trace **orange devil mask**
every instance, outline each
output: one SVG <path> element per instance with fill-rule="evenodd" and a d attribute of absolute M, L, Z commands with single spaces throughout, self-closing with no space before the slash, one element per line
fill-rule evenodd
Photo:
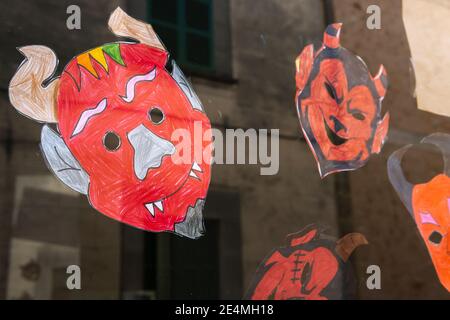
<path fill-rule="evenodd" d="M 372 77 L 363 61 L 344 48 L 340 46 L 340 33 L 342 24 L 332 24 L 326 28 L 322 47 L 315 53 L 313 45 L 307 45 L 296 60 L 296 102 L 299 119 L 303 133 L 316 159 L 321 177 L 337 171 L 344 171 L 357 169 L 366 163 L 371 154 L 380 152 L 388 131 L 389 115 L 381 116 L 381 103 L 385 95 L 388 83 L 385 69 L 382 65 L 377 75 Z"/>
<path fill-rule="evenodd" d="M 393 153 L 388 160 L 388 172 L 390 181 L 413 218 L 425 243 L 440 281 L 445 288 L 450 292 L 450 240 L 449 236 L 450 230 L 450 168 L 448 163 L 450 151 L 450 135 L 444 134 L 433 134 L 422 140 L 422 143 L 428 143 L 436 146 L 444 153 L 446 162 L 445 172 L 436 176 L 427 183 L 413 185 L 405 179 L 401 166 L 401 161 L 405 152 L 412 146 L 409 145 Z"/>

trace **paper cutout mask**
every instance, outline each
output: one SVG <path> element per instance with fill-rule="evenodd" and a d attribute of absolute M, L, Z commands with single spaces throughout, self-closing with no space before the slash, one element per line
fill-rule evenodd
<path fill-rule="evenodd" d="M 247 299 L 258 300 L 296 300 L 301 299 L 309 300 L 348 299 L 352 298 L 356 289 L 356 283 L 351 264 L 347 261 L 354 249 L 360 245 L 368 243 L 364 236 L 358 233 L 351 233 L 336 241 L 331 237 L 322 234 L 321 230 L 316 225 L 311 225 L 297 233 L 287 236 L 287 245 L 273 251 L 264 261 L 258 269 L 246 296 Z"/>
<path fill-rule="evenodd" d="M 403 173 L 401 162 L 404 155 L 411 145 L 406 146 L 398 150 L 391 155 L 388 160 L 388 173 L 390 181 L 402 201 L 410 213 L 414 220 L 425 243 L 440 281 L 445 288 L 450 292 L 450 177 L 450 135 L 437 133 L 429 136 L 423 139 L 422 143 L 432 144 L 438 147 L 442 152 L 445 158 L 445 172 L 436 176 L 428 182 L 420 184 L 414 185 L 407 181 Z"/>
<path fill-rule="evenodd" d="M 450 14 L 450 3 L 446 0 L 408 0 L 402 2 L 403 20 L 411 55 L 411 62 L 413 66 L 415 79 L 415 93 L 417 97 L 417 103 L 420 110 L 431 112 L 439 115 L 450 116 L 450 108 L 446 102 L 450 100 L 450 92 L 448 88 L 450 69 L 450 56 L 448 53 L 448 48 L 450 44 L 447 30 L 450 30 L 450 21 L 448 18 Z"/>
<path fill-rule="evenodd" d="M 315 54 L 313 44 L 306 46 L 296 60 L 296 101 L 298 116 L 303 133 L 317 161 L 319 172 L 322 178 L 329 174 L 340 171 L 354 170 L 364 165 L 372 153 L 379 153 L 385 141 L 389 124 L 389 113 L 381 118 L 382 101 L 385 95 L 388 83 L 386 70 L 381 66 L 377 75 L 372 78 L 363 60 L 340 46 L 340 35 L 342 24 L 333 24 L 326 27 L 322 46 Z"/>
<path fill-rule="evenodd" d="M 131 18 L 118 7 L 112 14 L 108 24 L 114 34 L 134 39 L 139 43 L 121 42 L 109 43 L 78 55 L 67 64 L 60 78 L 55 78 L 42 87 L 43 82 L 50 78 L 57 65 L 57 59 L 53 51 L 43 46 L 29 46 L 19 49 L 26 58 L 11 81 L 9 91 L 11 103 L 20 112 L 38 121 L 58 123 L 59 133 L 44 124 L 41 137 L 41 149 L 49 167 L 60 180 L 73 189 L 88 196 L 93 207 L 109 217 L 144 230 L 155 231 L 171 231 L 190 238 L 198 238 L 203 232 L 202 210 L 210 180 L 211 144 L 210 123 L 197 96 L 177 65 L 173 61 L 171 74 L 164 68 L 169 56 L 150 25 Z M 178 150 L 186 144 L 175 145 L 173 134 L 178 128 L 191 135 L 191 150 Z M 172 156 L 188 151 L 192 159 L 187 163 L 172 160 Z"/>

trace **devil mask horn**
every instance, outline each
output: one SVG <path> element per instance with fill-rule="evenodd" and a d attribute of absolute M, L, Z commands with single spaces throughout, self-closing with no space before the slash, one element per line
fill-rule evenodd
<path fill-rule="evenodd" d="M 401 166 L 401 162 L 403 157 L 407 150 L 411 148 L 412 145 L 408 145 L 394 152 L 389 158 L 387 163 L 389 180 L 399 196 L 403 204 L 405 205 L 409 212 L 412 212 L 412 192 L 413 186 L 405 177 Z"/>
<path fill-rule="evenodd" d="M 441 133 L 436 133 L 428 136 L 424 138 L 421 142 L 421 143 L 425 143 L 434 145 L 438 148 L 439 148 L 442 153 L 444 161 L 444 173 L 448 176 L 450 176 L 450 165 L 449 161 L 450 157 L 450 135 Z"/>
<path fill-rule="evenodd" d="M 328 48 L 335 49 L 340 47 L 340 36 L 342 25 L 342 23 L 333 23 L 335 24 L 328 25 L 324 33 L 323 44 Z"/>
<path fill-rule="evenodd" d="M 146 44 L 152 47 L 158 48 L 166 52 L 166 50 L 162 43 L 150 24 L 147 24 L 131 17 L 118 6 L 111 15 L 108 22 L 108 26 L 113 33 L 118 36 L 127 37 L 137 40 L 141 43 Z"/>
<path fill-rule="evenodd" d="M 367 238 L 366 240 L 365 236 L 360 233 L 351 233 L 346 235 L 337 241 L 335 249 L 336 253 L 340 256 L 343 261 L 346 262 L 354 250 L 358 247 L 362 245 L 367 245 L 368 243 Z"/>
<path fill-rule="evenodd" d="M 388 175 L 390 181 L 403 203 L 411 214 L 413 213 L 412 202 L 412 192 L 414 185 L 407 180 L 404 174 L 401 166 L 401 162 L 404 155 L 413 145 L 408 145 L 391 154 L 388 160 L 387 167 L 388 165 Z M 443 153 L 445 167 L 444 171 L 446 175 L 450 175 L 449 161 L 450 155 L 450 135 L 441 133 L 435 133 L 424 138 L 421 142 L 434 145 Z"/>
<path fill-rule="evenodd" d="M 57 122 L 56 113 L 56 96 L 59 83 L 59 79 L 56 78 L 52 80 L 44 87 L 43 82 L 50 79 L 53 75 L 58 64 L 58 60 L 54 52 L 48 47 L 36 45 L 22 47 L 18 49 L 26 58 L 22 63 L 10 82 L 9 87 L 9 97 L 12 105 L 21 113 L 37 121 L 44 122 Z"/>

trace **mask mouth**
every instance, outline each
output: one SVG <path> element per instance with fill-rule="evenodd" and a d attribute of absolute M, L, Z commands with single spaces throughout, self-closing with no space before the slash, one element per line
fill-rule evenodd
<path fill-rule="evenodd" d="M 304 265 L 301 276 L 302 287 L 301 288 L 301 293 L 305 294 L 306 295 L 310 295 L 313 289 L 309 290 L 307 288 L 311 278 L 312 269 L 313 265 L 308 262 Z"/>
<path fill-rule="evenodd" d="M 155 218 L 157 214 L 160 215 L 158 214 L 164 215 L 164 213 L 165 201 L 173 195 L 178 192 L 184 187 L 188 180 L 189 179 L 193 179 L 201 181 L 202 180 L 200 177 L 200 173 L 204 173 L 203 172 L 200 166 L 195 162 L 194 162 L 189 173 L 185 178 L 183 183 L 182 183 L 178 189 L 169 195 L 161 199 L 155 201 L 144 203 L 144 205 L 153 218 Z"/>
<path fill-rule="evenodd" d="M 333 145 L 339 146 L 347 142 L 348 140 L 337 135 L 329 126 L 324 118 L 323 120 L 327 135 L 330 141 Z"/>

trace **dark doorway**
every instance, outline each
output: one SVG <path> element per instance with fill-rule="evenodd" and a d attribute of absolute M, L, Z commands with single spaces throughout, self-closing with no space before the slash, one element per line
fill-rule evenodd
<path fill-rule="evenodd" d="M 128 299 L 240 299 L 242 295 L 242 273 L 240 213 L 240 200 L 239 193 L 232 191 L 222 191 L 215 190 L 208 193 L 204 212 L 206 233 L 199 239 L 193 240 L 169 233 L 153 233 L 140 230 L 124 225 L 122 235 L 122 257 L 121 268 L 122 297 Z"/>

